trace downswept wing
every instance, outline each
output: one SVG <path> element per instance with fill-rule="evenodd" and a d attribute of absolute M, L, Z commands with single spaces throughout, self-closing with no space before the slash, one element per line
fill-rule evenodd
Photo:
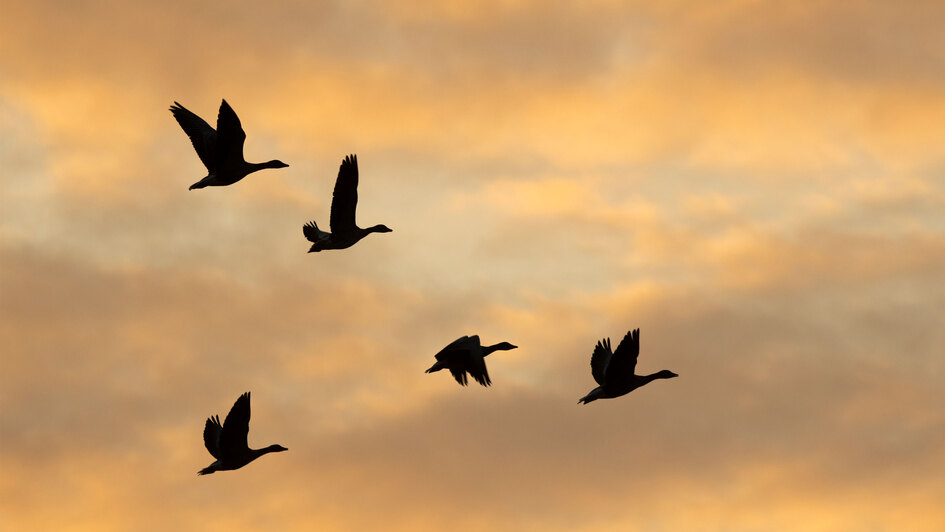
<path fill-rule="evenodd" d="M 216 459 L 220 459 L 221 455 L 220 450 L 220 434 L 222 430 L 218 416 L 213 416 L 207 419 L 204 430 L 203 435 L 205 446 L 211 455 Z"/>
<path fill-rule="evenodd" d="M 448 367 L 449 370 L 458 383 L 464 386 L 466 386 L 468 382 L 467 373 L 464 368 L 458 367 Z"/>
<path fill-rule="evenodd" d="M 448 362 L 463 370 L 463 386 L 467 383 L 465 372 L 469 373 L 475 381 L 484 386 L 490 386 L 491 382 L 482 353 L 480 339 L 478 335 L 474 335 L 459 339 L 448 346 L 452 346 Z"/>
<path fill-rule="evenodd" d="M 611 343 L 609 337 L 597 342 L 591 358 L 591 363 L 592 374 L 596 382 L 600 385 L 604 385 L 606 370 L 613 354 L 611 347 Z"/>
<path fill-rule="evenodd" d="M 227 416 L 223 424 L 219 439 L 220 443 L 220 451 L 222 455 L 238 454 L 248 449 L 248 445 L 247 440 L 250 416 L 250 393 L 246 392 L 237 399 Z"/>
<path fill-rule="evenodd" d="M 330 228 L 332 233 L 341 234 L 351 232 L 356 227 L 355 216 L 358 197 L 357 189 L 359 180 L 359 176 L 356 155 L 352 154 L 345 157 L 340 166 L 333 193 L 330 215 Z"/>
<path fill-rule="evenodd" d="M 215 151 L 217 138 L 217 132 L 204 120 L 175 101 L 170 110 L 178 123 L 189 138 L 199 158 L 207 169 L 212 172 L 216 162 L 216 155 Z"/>
<path fill-rule="evenodd" d="M 464 386 L 468 385 L 468 380 L 467 371 L 473 373 L 473 377 L 477 382 L 481 382 L 474 372 L 472 362 L 474 357 L 473 353 L 475 348 L 479 346 L 479 339 L 478 335 L 460 337 L 442 349 L 435 355 L 435 359 L 444 363 L 458 383 Z"/>
<path fill-rule="evenodd" d="M 243 162 L 243 147 L 246 136 L 238 117 L 224 98 L 219 109 L 217 123 L 217 160 L 220 165 L 231 165 Z"/>
<path fill-rule="evenodd" d="M 490 386 L 491 382 L 484 359 L 480 352 L 476 353 L 470 351 L 468 355 L 468 362 L 467 369 L 469 373 L 477 382 L 483 386 Z"/>
<path fill-rule="evenodd" d="M 625 381 L 631 379 L 634 374 L 640 347 L 639 342 L 639 328 L 628 332 L 618 346 L 610 360 L 605 372 L 605 379 L 609 382 L 615 382 Z"/>

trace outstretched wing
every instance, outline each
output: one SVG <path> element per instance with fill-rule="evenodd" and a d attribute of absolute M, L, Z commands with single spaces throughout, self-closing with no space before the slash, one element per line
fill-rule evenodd
<path fill-rule="evenodd" d="M 607 367 L 613 354 L 609 337 L 597 343 L 591 357 L 591 364 L 592 374 L 596 382 L 600 385 L 604 385 L 604 378 Z"/>
<path fill-rule="evenodd" d="M 355 214 L 358 199 L 357 190 L 359 178 L 356 154 L 345 157 L 340 166 L 333 193 L 330 217 L 330 228 L 332 233 L 343 233 L 352 231 L 356 227 Z"/>
<path fill-rule="evenodd" d="M 175 101 L 170 110 L 179 124 L 190 139 L 193 146 L 200 159 L 211 173 L 216 165 L 215 147 L 217 139 L 217 132 L 204 120 Z"/>
<path fill-rule="evenodd" d="M 611 359 L 606 369 L 605 375 L 606 381 L 617 381 L 630 379 L 634 374 L 639 351 L 639 328 L 628 332 L 618 346 Z"/>
<path fill-rule="evenodd" d="M 204 430 L 203 435 L 205 446 L 211 455 L 215 458 L 219 459 L 221 456 L 219 443 L 222 427 L 220 424 L 218 416 L 213 416 L 207 419 Z"/>
<path fill-rule="evenodd" d="M 226 455 L 244 453 L 248 448 L 247 438 L 250 418 L 250 393 L 246 392 L 237 399 L 227 416 L 223 424 L 220 436 L 220 453 Z"/>
<path fill-rule="evenodd" d="M 217 124 L 217 161 L 224 164 L 234 164 L 243 162 L 243 147 L 246 136 L 242 128 L 239 118 L 224 98 L 221 104 L 218 115 Z"/>

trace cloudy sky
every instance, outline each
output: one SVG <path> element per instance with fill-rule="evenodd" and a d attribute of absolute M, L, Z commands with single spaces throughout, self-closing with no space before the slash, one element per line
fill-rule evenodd
<path fill-rule="evenodd" d="M 12 0 L 0 18 L 0 529 L 91 531 L 241 530 L 842 531 L 939 531 L 945 527 L 945 154 L 945 7 L 940 1 L 487 1 L 165 2 Z M 212 122 L 224 96 L 242 118 L 248 161 L 282 159 L 291 167 L 255 173 L 233 187 L 186 190 L 206 173 L 167 107 L 175 100 Z M 309 254 L 300 227 L 311 218 L 325 224 L 339 161 L 357 152 L 361 169 L 359 223 L 394 228 L 342 252 Z M 641 373 L 669 369 L 681 374 L 621 398 L 578 407 L 575 401 L 595 386 L 587 363 L 596 340 L 642 330 Z M 282 443 L 290 452 L 266 456 L 239 471 L 196 477 L 211 461 L 200 434 L 207 415 L 224 414 L 244 391 L 252 391 L 251 447 Z M 521 346 L 488 358 L 493 387 L 460 388 L 447 374 L 424 375 L 434 353 L 458 336 L 472 334 Z"/>

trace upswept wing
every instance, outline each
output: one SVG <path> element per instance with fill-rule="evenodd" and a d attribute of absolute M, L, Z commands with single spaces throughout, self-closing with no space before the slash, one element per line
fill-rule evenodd
<path fill-rule="evenodd" d="M 227 416 L 223 424 L 220 436 L 220 448 L 221 454 L 240 453 L 248 449 L 247 437 L 248 433 L 248 426 L 250 418 L 250 393 L 246 392 L 237 399 Z"/>
<path fill-rule="evenodd" d="M 639 342 L 639 328 L 628 332 L 618 346 L 606 368 L 605 375 L 605 379 L 609 382 L 629 380 L 634 374 L 640 347 Z"/>
<path fill-rule="evenodd" d="M 219 459 L 221 456 L 219 442 L 222 429 L 218 416 L 213 416 L 207 419 L 204 430 L 203 435 L 205 446 L 209 452 L 214 458 Z"/>
<path fill-rule="evenodd" d="M 604 385 L 605 375 L 608 364 L 612 357 L 613 353 L 611 347 L 611 343 L 609 337 L 597 342 L 591 358 L 591 363 L 592 374 L 596 382 L 600 385 Z"/>
<path fill-rule="evenodd" d="M 217 161 L 226 164 L 233 164 L 239 162 L 243 162 L 243 147 L 246 136 L 238 117 L 224 98 L 219 109 L 217 123 Z"/>
<path fill-rule="evenodd" d="M 217 132 L 204 120 L 175 101 L 170 110 L 181 127 L 188 136 L 198 156 L 207 169 L 212 172 L 216 164 L 215 148 L 217 139 Z"/>
<path fill-rule="evenodd" d="M 358 198 L 357 190 L 359 177 L 356 155 L 353 154 L 345 157 L 340 166 L 333 193 L 330 217 L 330 228 L 332 233 L 344 233 L 352 231 L 356 226 L 355 215 Z"/>

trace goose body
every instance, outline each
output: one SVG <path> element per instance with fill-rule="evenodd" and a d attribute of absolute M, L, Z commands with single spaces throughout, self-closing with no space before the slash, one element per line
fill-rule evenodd
<path fill-rule="evenodd" d="M 286 451 L 287 449 L 280 445 L 272 445 L 259 449 L 250 449 L 247 442 L 250 413 L 250 392 L 241 395 L 234 404 L 221 426 L 218 416 L 213 416 L 207 419 L 203 434 L 205 446 L 216 461 L 199 471 L 198 475 L 211 474 L 218 471 L 239 469 L 266 453 Z"/>
<path fill-rule="evenodd" d="M 326 232 L 319 229 L 315 221 L 310 221 L 303 226 L 303 234 L 312 244 L 308 252 L 316 252 L 332 249 L 344 249 L 350 247 L 369 234 L 375 232 L 385 233 L 393 231 L 386 226 L 381 224 L 366 228 L 358 227 L 355 220 L 356 209 L 358 200 L 357 191 L 359 176 L 356 155 L 350 155 L 345 157 L 340 166 L 333 193 L 330 215 L 330 226 L 331 232 Z"/>
<path fill-rule="evenodd" d="M 219 109 L 216 130 L 198 116 L 176 102 L 169 108 L 174 117 L 190 139 L 195 150 L 208 171 L 208 175 L 188 188 L 192 190 L 212 186 L 226 186 L 237 182 L 249 174 L 265 168 L 283 168 L 289 166 L 277 159 L 262 163 L 247 163 L 243 157 L 243 146 L 246 136 L 239 119 L 224 98 Z"/>
<path fill-rule="evenodd" d="M 482 346 L 478 335 L 460 337 L 448 345 L 435 355 L 436 363 L 425 372 L 430 373 L 444 369 L 448 369 L 459 384 L 466 386 L 468 382 L 467 372 L 474 380 L 484 386 L 492 385 L 485 363 L 484 357 L 497 350 L 510 350 L 518 347 L 507 342 L 502 342 L 489 346 Z"/>
<path fill-rule="evenodd" d="M 639 352 L 639 328 L 628 332 L 618 346 L 616 351 L 612 351 L 609 337 L 598 342 L 591 357 L 592 375 L 599 386 L 580 399 L 579 403 L 585 404 L 598 399 L 619 397 L 628 393 L 657 379 L 665 379 L 677 377 L 676 373 L 668 370 L 664 370 L 648 375 L 635 375 L 635 368 Z"/>

